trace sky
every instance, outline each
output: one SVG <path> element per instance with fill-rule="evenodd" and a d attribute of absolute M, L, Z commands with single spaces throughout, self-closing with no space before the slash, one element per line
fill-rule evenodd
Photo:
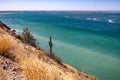
<path fill-rule="evenodd" d="M 98 10 L 96 11 L 103 10 L 116 10 L 120 11 L 120 0 L 0 0 L 0 11 L 7 10 L 84 10 L 82 11 L 91 10 Z"/>

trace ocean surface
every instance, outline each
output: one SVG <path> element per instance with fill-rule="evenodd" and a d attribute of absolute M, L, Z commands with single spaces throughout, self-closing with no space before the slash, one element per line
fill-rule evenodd
<path fill-rule="evenodd" d="M 120 80 L 120 12 L 81 12 L 75 11 L 77 12 L 71 11 L 72 12 L 58 11 L 60 12 L 54 11 L 40 11 L 36 12 L 32 11 L 30 12 L 26 12 L 20 11 L 22 12 L 8 12 L 0 13 L 0 20 L 1 20 L 10 27 L 20 32 L 26 27 L 28 27 L 39 43 L 40 46 L 44 49 L 48 51 L 49 51 L 48 41 L 50 36 L 52 37 L 53 45 L 53 49 L 54 53 L 60 57 L 62 61 L 66 63 L 71 65 L 80 71 L 84 72 L 91 75 L 95 76 L 100 80 Z"/>

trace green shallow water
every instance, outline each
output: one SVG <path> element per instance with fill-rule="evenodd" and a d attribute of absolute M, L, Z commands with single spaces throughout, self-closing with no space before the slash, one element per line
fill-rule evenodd
<path fill-rule="evenodd" d="M 0 19 L 6 23 L 9 26 L 14 29 L 20 30 L 21 32 L 24 27 L 28 27 L 36 38 L 38 42 L 39 42 L 41 47 L 48 51 L 49 51 L 48 43 L 50 35 L 51 37 L 52 35 L 53 43 L 53 50 L 55 54 L 59 56 L 62 60 L 62 61 L 71 65 L 80 71 L 96 76 L 99 80 L 120 80 L 120 30 L 120 22 L 119 24 L 120 18 L 119 19 L 120 13 L 86 13 L 66 12 L 15 12 L 17 13 L 1 14 L 0 14 Z M 10 18 L 5 18 L 1 17 L 2 16 L 9 16 Z M 110 20 L 114 21 L 111 23 L 108 21 Z M 10 19 L 13 18 L 15 19 Z"/>

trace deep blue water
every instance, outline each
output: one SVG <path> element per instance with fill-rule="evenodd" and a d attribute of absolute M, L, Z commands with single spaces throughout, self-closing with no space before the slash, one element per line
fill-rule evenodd
<path fill-rule="evenodd" d="M 50 35 L 52 37 L 53 41 L 53 50 L 56 55 L 60 56 L 63 61 L 63 62 L 67 63 L 71 65 L 80 71 L 96 76 L 99 80 L 120 80 L 120 30 L 120 13 L 112 12 L 65 12 L 45 11 L 37 12 L 18 12 L 0 13 L 0 20 L 1 20 L 9 26 L 14 29 L 16 29 L 21 32 L 23 28 L 28 27 L 36 38 L 37 40 L 40 44 L 39 45 L 46 50 L 49 51 L 48 43 Z"/>

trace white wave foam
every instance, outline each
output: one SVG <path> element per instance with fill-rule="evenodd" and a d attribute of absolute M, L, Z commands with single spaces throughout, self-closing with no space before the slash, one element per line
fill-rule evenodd
<path fill-rule="evenodd" d="M 92 19 L 96 21 L 97 19 L 98 18 L 94 18 Z"/>
<path fill-rule="evenodd" d="M 97 18 L 86 18 L 86 20 L 88 20 L 99 21 Z"/>
<path fill-rule="evenodd" d="M 11 31 L 15 30 L 17 32 L 14 32 L 18 35 L 21 35 L 22 34 L 22 30 L 15 29 L 11 29 Z"/>
<path fill-rule="evenodd" d="M 85 18 L 88 20 L 93 20 L 90 18 Z"/>
<path fill-rule="evenodd" d="M 113 21 L 109 19 L 108 22 L 111 23 L 115 23 Z"/>

